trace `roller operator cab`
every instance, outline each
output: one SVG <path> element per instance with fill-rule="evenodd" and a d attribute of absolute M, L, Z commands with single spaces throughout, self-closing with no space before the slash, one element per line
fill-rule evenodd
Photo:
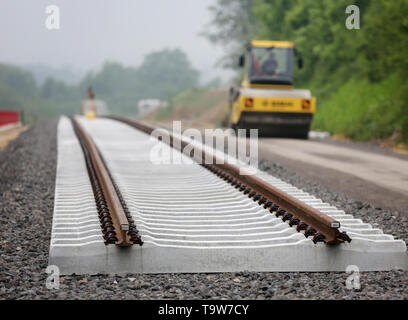
<path fill-rule="evenodd" d="M 228 119 L 230 127 L 237 129 L 258 129 L 259 136 L 293 137 L 307 138 L 315 109 L 316 101 L 309 90 L 297 89 L 292 88 L 294 84 L 293 75 L 295 62 L 300 69 L 302 65 L 302 59 L 295 49 L 294 43 L 283 41 L 251 41 L 246 48 L 246 53 L 240 57 L 239 64 L 244 70 L 244 77 L 240 88 L 231 88 L 229 100 L 230 104 Z"/>

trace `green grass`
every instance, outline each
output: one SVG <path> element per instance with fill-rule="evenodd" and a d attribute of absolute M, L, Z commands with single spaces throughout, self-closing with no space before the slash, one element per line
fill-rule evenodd
<path fill-rule="evenodd" d="M 333 134 L 340 134 L 355 140 L 367 141 L 367 140 L 387 138 L 394 133 L 398 132 L 401 141 L 407 141 L 408 133 L 408 85 L 402 81 L 398 75 L 395 74 L 378 83 L 372 83 L 366 80 L 351 79 L 342 85 L 332 94 L 317 100 L 317 110 L 313 124 L 313 129 L 328 131 Z"/>

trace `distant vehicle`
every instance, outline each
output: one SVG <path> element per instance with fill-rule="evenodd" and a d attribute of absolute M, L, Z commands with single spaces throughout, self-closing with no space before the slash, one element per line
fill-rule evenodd
<path fill-rule="evenodd" d="M 228 122 L 230 127 L 234 129 L 245 129 L 256 128 L 260 136 L 294 137 L 307 139 L 315 109 L 316 99 L 312 97 L 309 90 L 294 89 L 293 71 L 295 58 L 297 57 L 297 64 L 300 69 L 303 63 L 301 57 L 296 51 L 294 43 L 285 41 L 263 41 L 253 40 L 247 44 L 245 55 L 240 56 L 239 66 L 244 68 L 244 78 L 240 88 L 230 88 Z"/>
<path fill-rule="evenodd" d="M 157 99 L 144 99 L 138 101 L 138 111 L 137 115 L 139 118 L 161 108 L 164 108 L 168 106 L 168 102 Z"/>

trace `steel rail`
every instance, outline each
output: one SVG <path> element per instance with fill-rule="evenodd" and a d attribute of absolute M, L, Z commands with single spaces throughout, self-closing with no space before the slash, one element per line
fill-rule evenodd
<path fill-rule="evenodd" d="M 124 206 L 121 200 L 121 196 L 118 192 L 117 188 L 109 173 L 101 156 L 93 140 L 75 119 L 71 118 L 74 130 L 81 144 L 87 163 L 88 171 L 94 191 L 95 198 L 99 213 L 106 244 L 113 243 L 119 246 L 130 246 L 137 242 L 142 246 L 142 242 L 131 217 Z"/>
<path fill-rule="evenodd" d="M 301 201 L 281 190 L 269 184 L 255 175 L 243 175 L 239 172 L 242 168 L 217 158 L 215 154 L 210 154 L 206 151 L 194 145 L 191 151 L 195 150 L 199 151 L 189 155 L 205 167 L 227 181 L 262 205 L 284 221 L 288 220 L 291 226 L 295 225 L 298 231 L 304 230 L 305 237 L 312 236 L 314 242 L 322 241 L 328 244 L 338 244 L 346 241 L 351 242 L 350 238 L 346 233 L 339 230 L 340 226 L 340 222 L 319 211 L 311 206 Z M 150 135 L 154 130 L 163 129 L 159 127 L 138 121 L 112 116 L 108 116 L 107 118 L 123 122 Z M 182 152 L 186 146 L 190 145 L 190 142 L 176 137 L 170 132 L 166 130 L 170 141 L 166 141 L 171 146 Z M 207 165 L 208 159 L 212 159 L 212 163 Z"/>

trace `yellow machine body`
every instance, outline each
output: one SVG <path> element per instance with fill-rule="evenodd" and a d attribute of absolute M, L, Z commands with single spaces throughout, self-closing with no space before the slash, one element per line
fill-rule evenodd
<path fill-rule="evenodd" d="M 252 113 L 262 113 L 266 112 L 277 113 L 288 113 L 311 114 L 315 113 L 316 104 L 316 100 L 313 96 L 311 99 L 289 98 L 274 98 L 248 97 L 240 96 L 237 101 L 233 103 L 232 107 L 231 122 L 236 125 L 239 121 L 243 112 Z"/>
<path fill-rule="evenodd" d="M 299 89 L 293 89 L 293 65 L 296 54 L 294 43 L 285 41 L 265 41 L 253 40 L 247 46 L 247 54 L 240 57 L 240 64 L 244 69 L 244 76 L 240 88 L 230 88 L 230 96 L 229 125 L 235 129 L 258 129 L 261 136 L 281 136 L 307 138 L 311 122 L 316 109 L 316 98 L 312 97 L 309 90 Z M 269 62 L 273 71 L 268 74 L 265 66 Z M 297 65 L 301 66 L 300 57 Z"/>

